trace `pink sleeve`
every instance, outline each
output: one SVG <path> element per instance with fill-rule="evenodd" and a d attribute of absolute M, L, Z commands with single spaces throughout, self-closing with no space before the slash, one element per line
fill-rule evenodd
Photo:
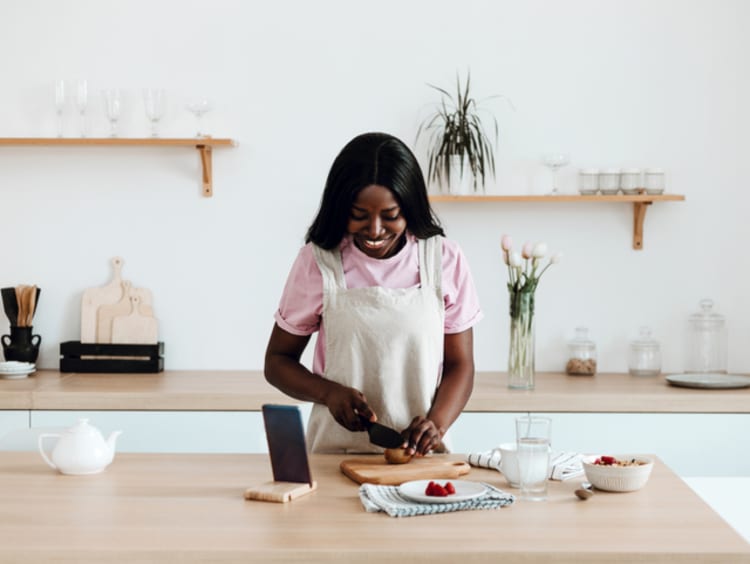
<path fill-rule="evenodd" d="M 457 243 L 443 238 L 443 273 L 442 286 L 445 308 L 445 315 L 444 330 L 446 334 L 454 334 L 462 332 L 472 327 L 482 319 L 483 315 L 480 308 L 478 297 L 468 262 Z"/>
<path fill-rule="evenodd" d="M 313 254 L 311 244 L 307 244 L 300 251 L 291 269 L 282 294 L 279 307 L 274 317 L 279 327 L 294 335 L 307 336 L 319 330 L 322 310 L 322 276 Z"/>

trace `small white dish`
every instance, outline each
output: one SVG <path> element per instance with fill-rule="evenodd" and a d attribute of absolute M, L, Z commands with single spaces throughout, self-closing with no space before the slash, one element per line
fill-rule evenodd
<path fill-rule="evenodd" d="M 644 487 L 650 476 L 653 466 L 653 460 L 645 456 L 625 454 L 626 455 L 612 455 L 618 460 L 624 461 L 634 459 L 640 462 L 640 464 L 631 466 L 599 465 L 595 464 L 596 456 L 588 456 L 583 459 L 582 463 L 587 481 L 591 483 L 595 489 L 613 492 L 627 492 L 636 491 Z"/>
<path fill-rule="evenodd" d="M 4 362 L 0 362 L 0 377 L 7 379 L 18 379 L 25 378 L 36 370 L 34 363 L 15 361 L 6 361 Z"/>
<path fill-rule="evenodd" d="M 482 496 L 487 492 L 487 488 L 480 483 L 471 481 L 444 479 L 427 479 L 406 482 L 400 485 L 398 490 L 401 495 L 413 501 L 424 503 L 451 503 L 469 500 Z M 446 482 L 452 482 L 456 492 L 445 497 L 431 496 L 426 495 L 425 491 L 430 481 L 434 481 L 444 486 Z"/>

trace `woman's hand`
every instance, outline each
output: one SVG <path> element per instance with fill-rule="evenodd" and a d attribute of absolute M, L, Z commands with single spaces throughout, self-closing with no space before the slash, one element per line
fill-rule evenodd
<path fill-rule="evenodd" d="M 402 433 L 406 438 L 407 447 L 404 453 L 408 455 L 413 454 L 420 456 L 424 455 L 433 450 L 442 450 L 443 447 L 442 440 L 445 430 L 438 427 L 432 420 L 422 416 L 416 416 L 412 421 L 407 429 Z"/>
<path fill-rule="evenodd" d="M 373 422 L 377 420 L 375 413 L 371 410 L 363 393 L 354 388 L 348 387 L 333 383 L 325 398 L 325 402 L 331 414 L 338 423 L 348 430 L 355 432 L 367 430 L 362 419 Z"/>

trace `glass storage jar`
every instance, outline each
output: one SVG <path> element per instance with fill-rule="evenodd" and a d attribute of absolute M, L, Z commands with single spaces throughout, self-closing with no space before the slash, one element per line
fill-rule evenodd
<path fill-rule="evenodd" d="M 620 180 L 620 188 L 624 194 L 633 195 L 638 194 L 642 186 L 641 179 L 641 169 L 635 168 L 626 168 L 621 171 Z"/>
<path fill-rule="evenodd" d="M 575 330 L 575 338 L 568 343 L 569 359 L 566 365 L 566 373 L 569 375 L 583 375 L 587 376 L 595 374 L 597 362 L 596 357 L 596 344 L 588 338 L 588 329 L 585 327 L 577 327 Z"/>
<path fill-rule="evenodd" d="M 620 188 L 620 169 L 614 168 L 607 168 L 600 171 L 599 176 L 599 188 L 602 194 L 609 195 L 614 195 L 618 193 Z"/>
<path fill-rule="evenodd" d="M 691 373 L 727 373 L 727 338 L 725 318 L 713 310 L 714 302 L 708 298 L 700 301 L 701 311 L 690 315 L 688 322 L 688 336 L 686 366 L 685 371 Z"/>
<path fill-rule="evenodd" d="M 579 192 L 584 195 L 592 195 L 597 193 L 599 188 L 598 182 L 599 170 L 596 168 L 583 168 L 579 170 Z"/>
<path fill-rule="evenodd" d="M 660 344 L 652 337 L 650 328 L 646 327 L 641 327 L 639 331 L 639 337 L 630 343 L 629 362 L 629 374 L 636 376 L 656 376 L 660 374 L 661 370 L 661 357 Z"/>
<path fill-rule="evenodd" d="M 660 168 L 651 168 L 645 170 L 645 188 L 647 193 L 653 195 L 658 195 L 663 193 L 665 189 L 665 171 Z"/>

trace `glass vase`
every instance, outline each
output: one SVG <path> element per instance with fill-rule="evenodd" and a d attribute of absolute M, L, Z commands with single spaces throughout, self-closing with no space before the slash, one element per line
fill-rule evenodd
<path fill-rule="evenodd" d="M 510 338 L 508 362 L 508 388 L 515 389 L 533 390 L 535 385 L 535 351 L 534 328 L 534 295 L 530 292 L 518 292 L 510 294 Z"/>

